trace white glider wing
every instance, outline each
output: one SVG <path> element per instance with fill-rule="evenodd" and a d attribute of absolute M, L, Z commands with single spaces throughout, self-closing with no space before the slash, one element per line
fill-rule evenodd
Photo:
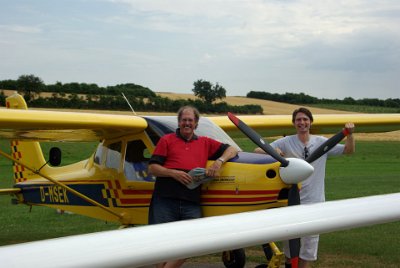
<path fill-rule="evenodd" d="M 2 266 L 7 267 L 72 267 L 137 267 L 156 263 L 167 260 L 204 255 L 239 248 L 262 244 L 272 241 L 280 241 L 316 233 L 323 233 L 395 221 L 400 220 L 400 193 L 390 194 L 328 202 L 308 205 L 303 205 L 260 211 L 205 218 L 194 220 L 140 227 L 54 239 L 0 247 L 0 258 Z"/>

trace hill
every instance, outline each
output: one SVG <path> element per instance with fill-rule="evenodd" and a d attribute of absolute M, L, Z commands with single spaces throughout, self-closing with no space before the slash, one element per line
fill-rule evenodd
<path fill-rule="evenodd" d="M 236 96 L 229 96 L 222 100 L 222 101 L 226 102 L 231 105 L 235 105 L 239 106 L 244 105 L 259 105 L 263 108 L 264 114 L 268 115 L 285 114 L 290 114 L 297 108 L 301 105 L 297 105 L 284 103 L 266 100 Z M 193 94 L 185 93 L 159 92 L 156 92 L 157 96 L 166 97 L 173 100 L 180 99 L 198 99 Z M 303 106 L 310 109 L 313 113 L 320 114 L 345 113 L 350 113 L 352 112 L 327 109 Z M 10 96 L 16 91 L 10 90 L 2 90 L 5 96 Z M 51 97 L 52 93 L 47 92 L 43 92 L 38 95 L 44 97 Z M 79 97 L 85 97 L 84 93 L 79 95 Z M 132 113 L 130 112 L 122 112 L 117 111 L 117 113 Z M 70 110 L 76 110 L 74 109 L 67 109 Z M 113 110 L 112 113 L 116 113 Z M 104 111 L 100 111 L 103 113 Z"/>

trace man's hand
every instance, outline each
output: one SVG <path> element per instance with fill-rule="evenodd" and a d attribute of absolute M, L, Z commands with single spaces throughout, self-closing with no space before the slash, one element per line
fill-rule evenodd
<path fill-rule="evenodd" d="M 223 162 L 217 160 L 217 161 L 214 162 L 211 166 L 206 169 L 206 175 L 210 177 L 213 177 L 218 175 L 221 168 L 223 164 Z"/>
<path fill-rule="evenodd" d="M 345 124 L 345 131 L 347 132 L 345 146 L 344 150 L 344 154 L 351 154 L 355 152 L 355 141 L 353 135 L 352 135 L 354 131 L 355 126 L 354 123 L 350 122 L 349 122 Z"/>
<path fill-rule="evenodd" d="M 283 152 L 278 148 L 275 148 L 275 150 L 280 156 L 284 157 L 285 156 Z"/>
<path fill-rule="evenodd" d="M 350 122 L 349 122 L 345 124 L 345 128 L 348 132 L 350 136 L 354 131 L 355 126 L 354 123 Z"/>
<path fill-rule="evenodd" d="M 192 177 L 187 173 L 183 171 L 179 170 L 175 170 L 171 169 L 171 177 L 172 177 L 176 180 L 185 185 L 189 184 L 192 180 Z"/>

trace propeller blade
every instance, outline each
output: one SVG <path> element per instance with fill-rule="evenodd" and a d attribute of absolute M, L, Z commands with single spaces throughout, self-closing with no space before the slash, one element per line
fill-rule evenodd
<path fill-rule="evenodd" d="M 279 162 L 281 163 L 280 170 L 280 176 L 283 182 L 287 184 L 296 184 L 303 181 L 309 177 L 313 173 L 314 169 L 310 164 L 305 161 L 301 159 L 296 158 L 292 158 L 284 159 L 280 154 L 276 152 L 274 148 L 263 140 L 260 135 L 231 113 L 228 113 L 228 116 L 231 121 L 246 135 L 257 145 Z"/>
<path fill-rule="evenodd" d="M 268 154 L 281 163 L 281 166 L 284 167 L 288 166 L 289 162 L 275 151 L 272 146 L 265 142 L 259 134 L 249 127 L 232 113 L 228 112 L 228 116 L 231 121 L 247 136 L 257 145 L 261 148 Z"/>
<path fill-rule="evenodd" d="M 333 136 L 326 141 L 315 150 L 310 156 L 306 158 L 307 163 L 311 163 L 326 153 L 330 150 L 337 144 L 346 136 L 350 133 L 347 129 L 343 129 L 343 130 Z"/>

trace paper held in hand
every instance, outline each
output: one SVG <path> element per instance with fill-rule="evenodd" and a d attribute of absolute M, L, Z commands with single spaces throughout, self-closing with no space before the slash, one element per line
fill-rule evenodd
<path fill-rule="evenodd" d="M 195 168 L 191 170 L 187 173 L 192 177 L 192 182 L 186 185 L 188 189 L 193 189 L 200 185 L 201 184 L 211 181 L 215 177 L 210 177 L 206 176 L 206 169 L 204 168 Z"/>

